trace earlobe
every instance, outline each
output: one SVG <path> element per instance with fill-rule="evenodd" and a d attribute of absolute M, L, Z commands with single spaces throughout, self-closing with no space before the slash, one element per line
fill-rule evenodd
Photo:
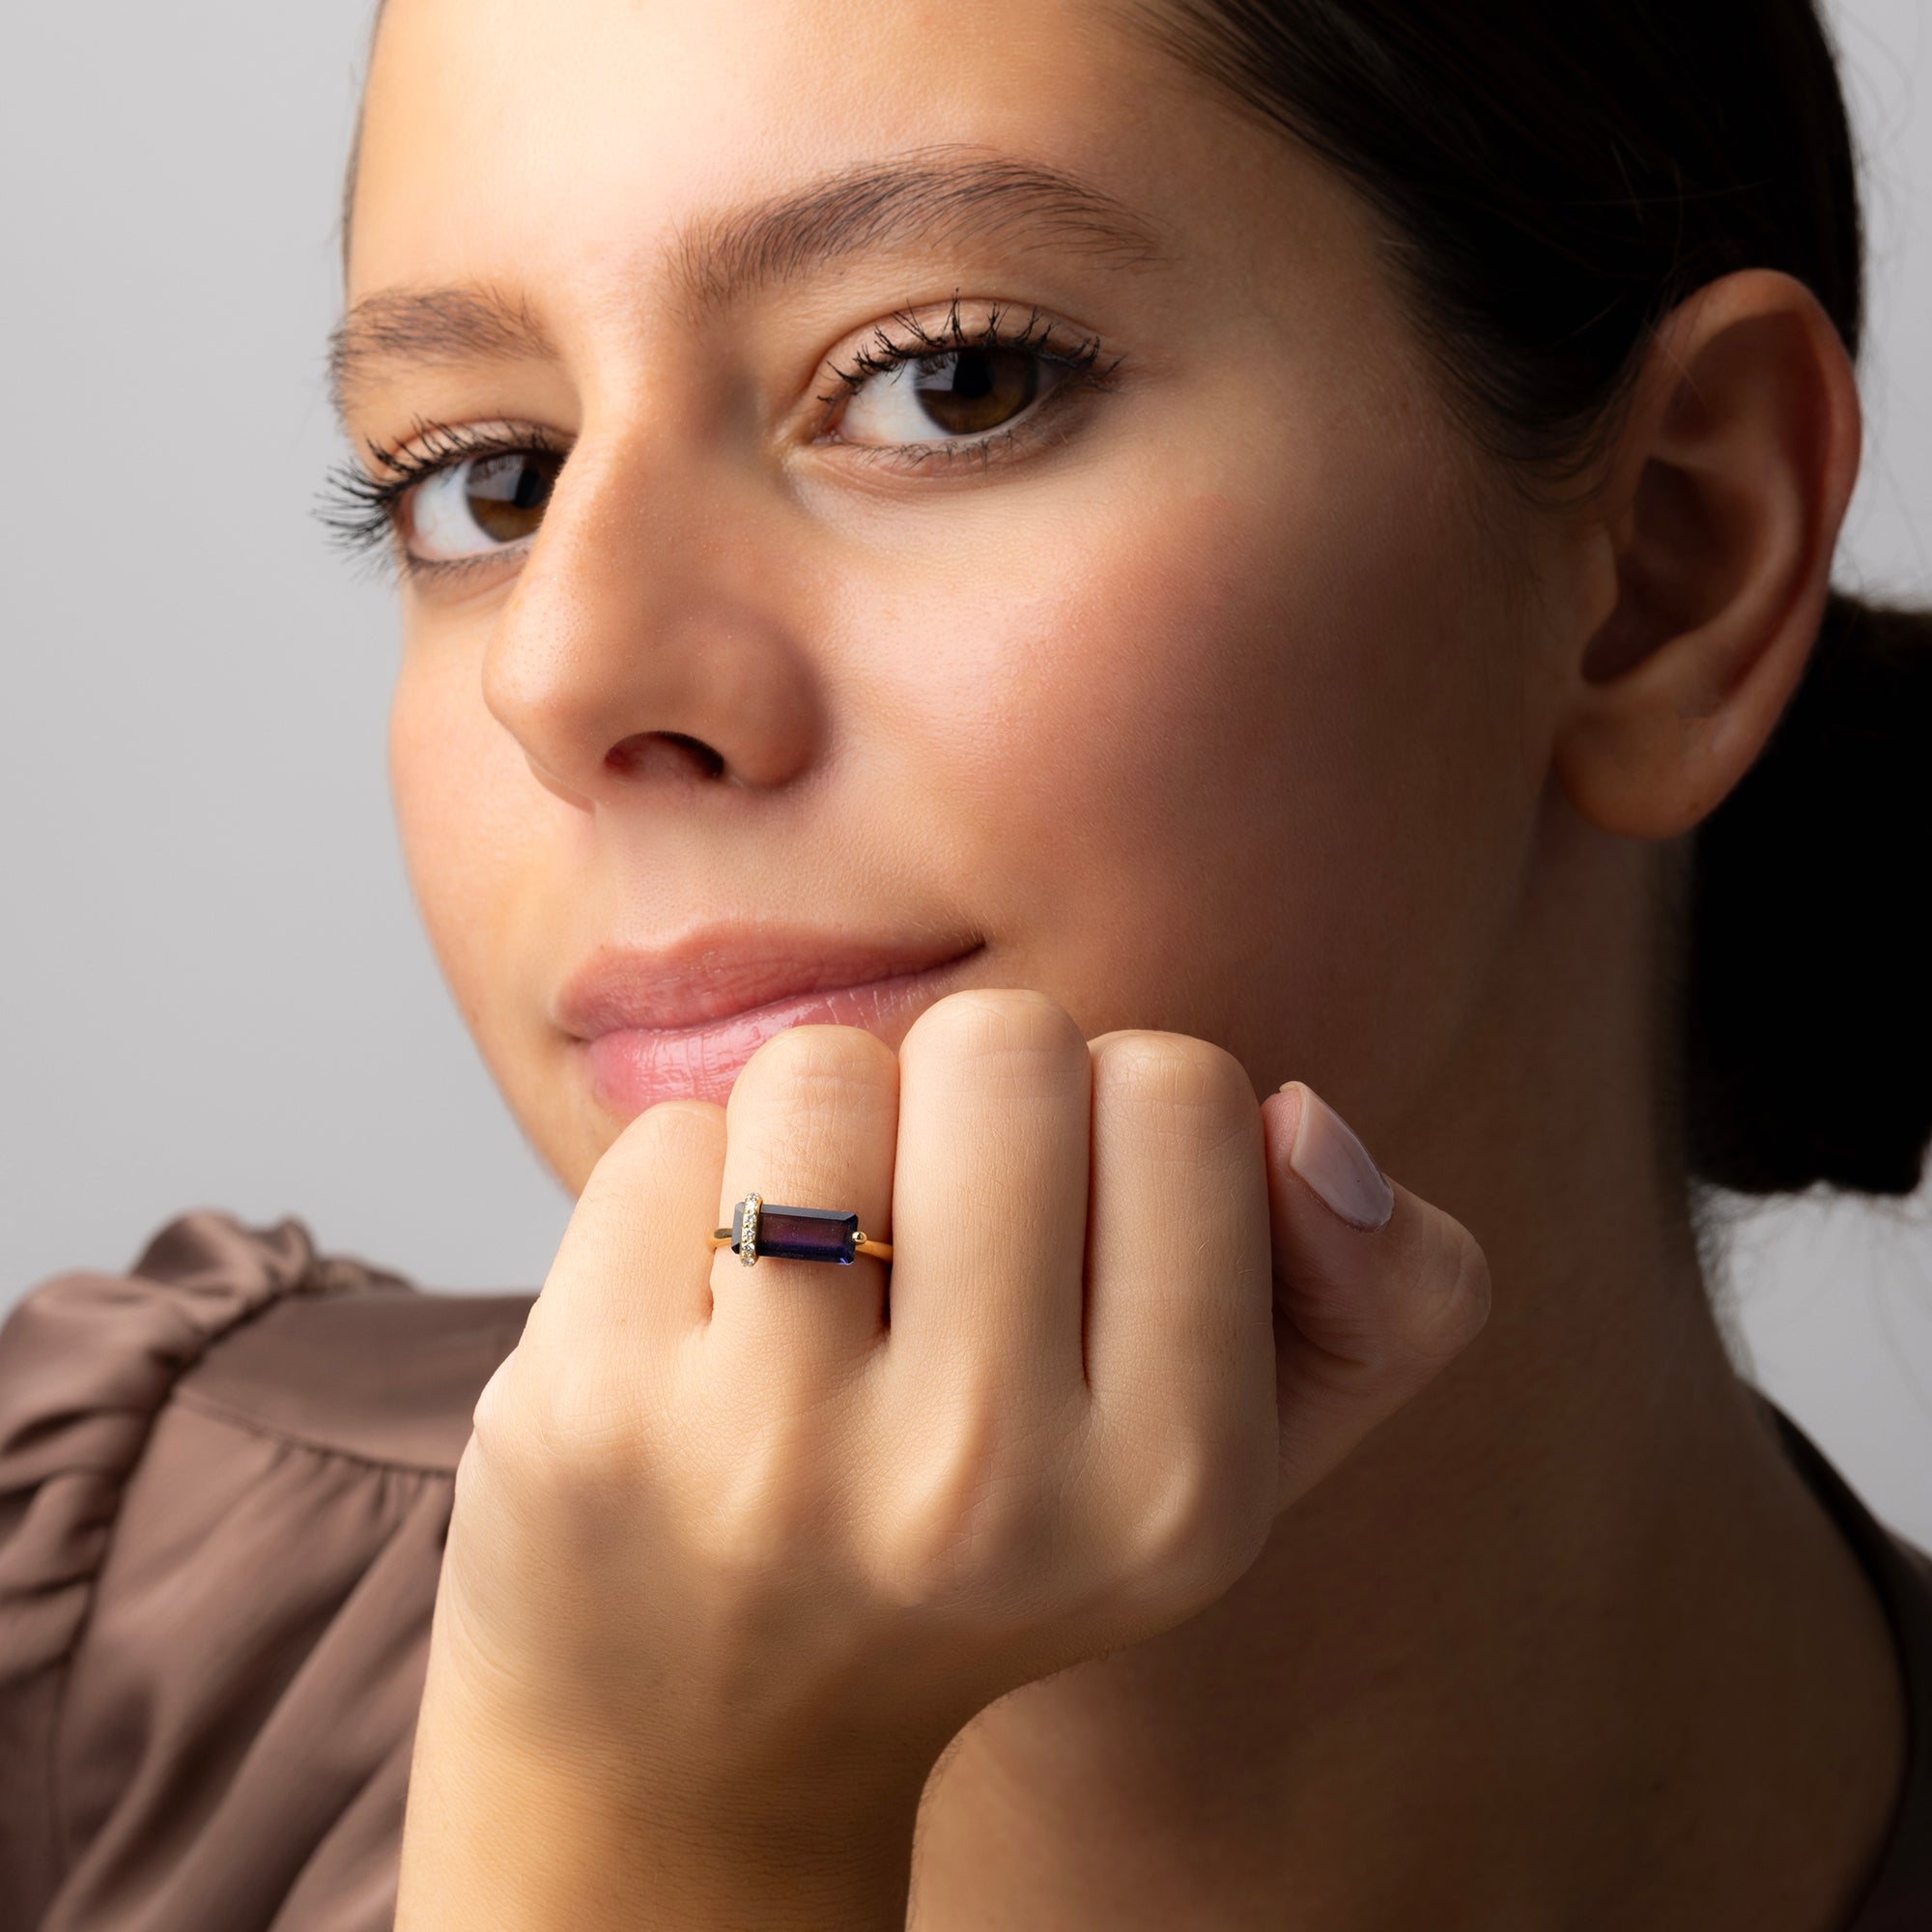
<path fill-rule="evenodd" d="M 1831 562 L 1857 473 L 1861 427 L 1855 375 L 1840 336 L 1808 288 L 1781 271 L 1747 269 L 1706 285 L 1659 325 L 1593 507 L 1594 540 L 1614 550 L 1617 601 L 1595 634 L 1577 640 L 1572 698 L 1551 759 L 1573 806 L 1589 823 L 1623 836 L 1662 840 L 1689 831 L 1713 810 L 1755 760 L 1804 674 L 1829 592 Z"/>

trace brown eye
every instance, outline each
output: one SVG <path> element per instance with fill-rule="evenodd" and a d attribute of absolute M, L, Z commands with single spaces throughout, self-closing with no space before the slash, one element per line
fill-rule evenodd
<path fill-rule="evenodd" d="M 1018 349 L 964 349 L 919 360 L 913 385 L 919 407 L 941 428 L 955 434 L 973 434 L 1000 427 L 1034 402 L 1039 393 L 1039 358 Z"/>
<path fill-rule="evenodd" d="M 896 445 L 931 440 L 935 428 L 948 435 L 974 436 L 1004 428 L 1037 401 L 1049 385 L 1041 384 L 1043 356 L 1024 349 L 1011 347 L 965 348 L 909 359 L 868 378 L 855 389 L 838 425 L 841 440 Z"/>
<path fill-rule="evenodd" d="M 453 464 L 417 484 L 410 494 L 407 526 L 407 545 L 412 555 L 431 561 L 447 561 L 478 555 L 534 535 L 553 491 L 563 457 L 550 451 L 523 450 L 473 457 Z"/>

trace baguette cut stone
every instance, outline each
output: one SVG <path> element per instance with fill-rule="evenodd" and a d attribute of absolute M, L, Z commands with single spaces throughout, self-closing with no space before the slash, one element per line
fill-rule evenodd
<path fill-rule="evenodd" d="M 758 1258 L 794 1259 L 850 1265 L 855 1261 L 858 1221 L 857 1212 L 784 1207 L 767 1203 L 759 1207 L 756 1248 Z M 732 1252 L 739 1252 L 742 1238 L 744 1203 L 734 1206 L 732 1227 Z"/>

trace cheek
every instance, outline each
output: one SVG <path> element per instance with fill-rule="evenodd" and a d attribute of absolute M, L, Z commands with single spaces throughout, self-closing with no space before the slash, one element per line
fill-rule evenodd
<path fill-rule="evenodd" d="M 954 826 L 962 876 L 985 883 L 1036 950 L 1028 962 L 1092 1034 L 1125 1025 L 1181 1031 L 1219 1040 L 1263 1079 L 1340 1077 L 1366 1107 L 1385 1082 L 1401 1086 L 1473 1001 L 1508 915 L 1513 840 L 1527 834 L 1535 798 L 1514 731 L 1508 637 L 1467 556 L 1470 525 L 1410 452 L 1378 469 L 1352 439 L 1327 463 L 1303 445 L 1271 473 L 1245 469 L 1239 488 L 1114 491 L 1078 546 L 1015 560 L 1009 576 L 1031 587 L 1008 597 L 982 590 L 952 619 L 961 639 L 956 676 L 927 664 L 927 696 L 908 689 L 899 701 L 924 720 L 925 772 L 907 762 L 902 782 L 915 791 L 940 770 L 952 794 L 922 815 Z"/>
<path fill-rule="evenodd" d="M 522 752 L 481 704 L 476 686 L 477 645 L 440 636 L 406 646 L 388 719 L 388 756 L 391 792 L 406 867 L 424 928 L 467 1026 L 485 1041 L 510 1023 L 508 1005 L 517 989 L 504 983 L 504 961 L 517 956 L 511 938 L 520 923 L 517 882 L 526 869 L 531 822 L 511 808 L 530 785 Z"/>

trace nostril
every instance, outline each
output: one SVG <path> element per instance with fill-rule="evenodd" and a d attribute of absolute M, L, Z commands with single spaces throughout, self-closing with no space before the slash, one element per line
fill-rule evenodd
<path fill-rule="evenodd" d="M 658 773 L 677 777 L 699 776 L 716 779 L 724 770 L 724 759 L 704 743 L 680 732 L 639 733 L 619 742 L 607 754 L 605 763 L 611 769 L 628 777 Z"/>

